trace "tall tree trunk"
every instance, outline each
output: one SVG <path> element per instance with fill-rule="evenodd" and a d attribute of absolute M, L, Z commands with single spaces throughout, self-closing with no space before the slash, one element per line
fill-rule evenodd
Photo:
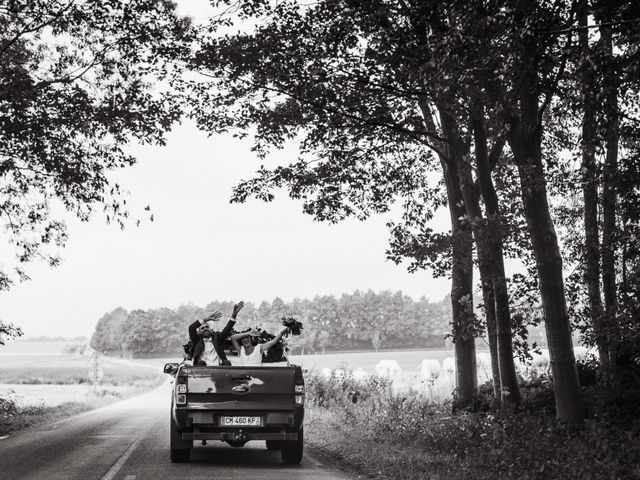
<path fill-rule="evenodd" d="M 542 162 L 542 115 L 539 104 L 539 39 L 527 24 L 531 17 L 537 15 L 536 3 L 528 0 L 520 0 L 514 13 L 514 29 L 520 32 L 518 57 L 513 68 L 517 74 L 515 90 L 519 112 L 510 119 L 508 139 L 518 170 L 525 215 L 536 262 L 554 385 L 557 417 L 573 424 L 581 423 L 584 418 L 584 409 L 576 365 L 565 297 L 561 254 L 548 202 L 544 169 Z"/>
<path fill-rule="evenodd" d="M 486 209 L 487 217 L 487 248 L 491 270 L 491 278 L 495 299 L 498 358 L 501 384 L 502 388 L 502 404 L 509 402 L 515 405 L 519 405 L 521 401 L 516 372 L 513 351 L 511 318 L 504 263 L 502 231 L 502 225 L 498 205 L 498 199 L 491 175 L 497 158 L 504 144 L 503 140 L 497 140 L 491 160 L 488 151 L 486 129 L 482 112 L 477 110 L 472 119 L 478 182 Z"/>
<path fill-rule="evenodd" d="M 554 384 L 557 416 L 571 423 L 580 423 L 584 417 L 584 411 L 573 349 L 571 333 L 566 306 L 562 269 L 562 261 L 554 225 L 550 214 L 546 189 L 546 182 L 541 159 L 541 127 L 537 122 L 537 113 L 534 118 L 528 117 L 529 124 L 520 123 L 512 125 L 509 142 L 518 166 L 525 215 L 536 261 Z M 537 101 L 537 95 L 528 102 Z"/>
<path fill-rule="evenodd" d="M 497 340 L 497 333 L 495 309 L 495 298 L 493 286 L 491 279 L 491 271 L 483 272 L 483 267 L 479 266 L 482 290 L 489 347 L 490 352 L 493 394 L 496 399 L 501 399 L 501 386 Z"/>
<path fill-rule="evenodd" d="M 579 42 L 582 59 L 582 64 L 580 70 L 583 112 L 582 135 L 581 147 L 582 151 L 582 161 L 584 212 L 585 246 L 584 253 L 584 277 L 587 288 L 591 319 L 602 367 L 608 370 L 609 362 L 609 352 L 607 342 L 606 331 L 603 325 L 604 317 L 600 289 L 600 248 L 598 218 L 598 182 L 596 157 L 597 135 L 596 120 L 597 96 L 594 72 L 594 66 L 588 40 L 588 0 L 580 0 L 579 21 Z"/>
<path fill-rule="evenodd" d="M 552 372 L 554 381 L 557 416 L 571 423 L 579 423 L 585 418 L 573 347 L 570 326 L 566 306 L 562 269 L 562 261 L 554 225 L 550 214 L 546 190 L 546 183 L 541 158 L 541 126 L 536 126 L 533 132 L 526 132 L 524 124 L 519 126 L 517 134 L 511 134 L 510 144 L 518 166 L 525 214 L 536 261 Z"/>
<path fill-rule="evenodd" d="M 460 183 L 460 188 L 464 201 L 466 215 L 471 225 L 471 229 L 475 240 L 478 258 L 478 266 L 480 275 L 489 341 L 492 366 L 492 377 L 495 396 L 503 403 L 504 398 L 500 392 L 504 392 L 500 378 L 495 310 L 495 298 L 493 288 L 491 267 L 488 249 L 487 234 L 479 202 L 479 197 L 473 183 L 470 166 L 461 152 L 456 152 L 455 159 L 457 163 Z M 443 119 L 442 123 L 446 138 L 451 139 L 457 136 L 456 129 L 447 123 L 451 122 Z M 461 142 L 458 138 L 455 142 Z"/>
<path fill-rule="evenodd" d="M 473 297 L 472 293 L 473 283 L 472 236 L 470 225 L 463 221 L 466 213 L 455 167 L 446 162 L 441 161 L 443 167 L 452 227 L 452 279 L 451 292 L 452 314 L 452 327 L 457 370 L 456 385 L 458 402 L 463 405 L 468 404 L 477 392 L 477 375 L 474 331 L 471 327 L 473 320 Z"/>
<path fill-rule="evenodd" d="M 444 176 L 451 222 L 452 246 L 452 276 L 451 293 L 452 315 L 452 332 L 456 362 L 456 391 L 457 401 L 462 405 L 469 404 L 473 397 L 477 392 L 477 378 L 474 319 L 473 310 L 473 262 L 472 233 L 469 223 L 464 221 L 466 211 L 460 185 L 459 174 L 456 163 L 453 157 L 452 145 L 447 142 L 442 142 L 438 153 Z M 435 131 L 435 125 L 428 106 L 425 101 L 419 104 L 427 130 Z"/>
<path fill-rule="evenodd" d="M 497 398 L 504 404 L 505 399 L 501 392 L 505 391 L 500 379 L 500 374 L 495 312 L 495 299 L 492 280 L 492 269 L 485 222 L 480 207 L 478 190 L 474 184 L 471 171 L 471 166 L 465 157 L 465 153 L 457 124 L 454 118 L 443 109 L 439 109 L 440 118 L 444 137 L 448 140 L 449 148 L 452 158 L 456 163 L 459 176 L 460 188 L 464 201 L 466 215 L 470 222 L 477 249 L 478 261 L 485 309 L 491 354 L 494 389 Z"/>
<path fill-rule="evenodd" d="M 604 170 L 603 193 L 603 230 L 602 253 L 602 273 L 605 311 L 607 322 L 607 332 L 611 335 L 616 329 L 617 300 L 615 266 L 617 195 L 615 181 L 617 174 L 618 150 L 618 82 L 619 82 L 613 60 L 612 33 L 610 25 L 604 25 L 600 30 L 603 54 L 605 58 L 604 89 L 605 114 L 606 122 L 605 140 L 606 152 Z M 615 364 L 615 346 L 614 353 L 610 352 L 609 363 Z M 612 19 L 605 15 L 605 23 Z M 617 342 L 609 342 L 610 348 Z"/>

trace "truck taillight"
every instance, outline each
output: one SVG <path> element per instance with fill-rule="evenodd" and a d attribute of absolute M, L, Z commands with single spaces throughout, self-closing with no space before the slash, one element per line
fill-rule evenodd
<path fill-rule="evenodd" d="M 296 405 L 303 405 L 304 403 L 304 395 L 295 395 L 295 400 L 294 400 Z"/>
<path fill-rule="evenodd" d="M 179 404 L 186 404 L 186 395 L 184 394 L 178 394 L 176 399 L 176 403 Z"/>
<path fill-rule="evenodd" d="M 177 393 L 179 394 L 183 394 L 187 393 L 187 385 L 185 384 L 178 384 L 177 387 Z"/>
<path fill-rule="evenodd" d="M 298 365 L 294 365 L 294 377 L 295 393 L 304 393 L 304 379 L 302 370 L 300 366 Z"/>

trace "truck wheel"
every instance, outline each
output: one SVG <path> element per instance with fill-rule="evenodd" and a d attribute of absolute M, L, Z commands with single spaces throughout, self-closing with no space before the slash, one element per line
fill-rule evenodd
<path fill-rule="evenodd" d="M 170 451 L 170 457 L 172 462 L 177 463 L 184 463 L 189 462 L 190 458 L 190 449 L 173 449 L 173 447 Z"/>
<path fill-rule="evenodd" d="M 301 428 L 298 432 L 298 440 L 294 441 L 283 441 L 281 444 L 281 456 L 283 463 L 288 464 L 298 464 L 301 462 L 303 455 L 303 429 Z"/>
<path fill-rule="evenodd" d="M 173 463 L 182 463 L 190 461 L 190 450 L 193 445 L 193 441 L 183 440 L 177 426 L 172 417 L 170 420 L 170 458 Z"/>
<path fill-rule="evenodd" d="M 267 450 L 280 450 L 282 447 L 282 441 L 276 440 L 266 440 L 266 446 Z"/>

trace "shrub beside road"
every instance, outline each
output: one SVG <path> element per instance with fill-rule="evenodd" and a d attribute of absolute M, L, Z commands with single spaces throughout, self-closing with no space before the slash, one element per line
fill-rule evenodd
<path fill-rule="evenodd" d="M 456 410 L 454 403 L 433 404 L 418 396 L 408 393 L 395 395 L 387 381 L 372 378 L 365 382 L 357 382 L 350 378 L 326 378 L 311 375 L 307 380 L 306 444 L 310 451 L 347 469 L 372 478 L 415 479 L 419 478 L 442 479 L 584 479 L 640 478 L 640 423 L 631 406 L 639 391 L 629 392 L 629 408 L 606 403 L 606 391 L 585 389 L 585 394 L 595 408 L 582 429 L 570 430 L 554 419 L 552 385 L 547 375 L 522 383 L 525 409 L 516 413 L 498 415 L 491 409 L 491 395 L 480 393 L 472 410 Z"/>

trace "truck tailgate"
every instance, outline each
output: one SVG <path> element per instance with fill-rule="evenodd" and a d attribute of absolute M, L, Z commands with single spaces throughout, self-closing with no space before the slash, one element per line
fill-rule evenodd
<path fill-rule="evenodd" d="M 189 409 L 255 409 L 259 410 L 270 409 L 291 409 L 294 401 L 294 367 L 283 366 L 273 367 L 268 366 L 252 367 L 190 367 L 188 373 L 188 388 L 187 401 Z"/>

